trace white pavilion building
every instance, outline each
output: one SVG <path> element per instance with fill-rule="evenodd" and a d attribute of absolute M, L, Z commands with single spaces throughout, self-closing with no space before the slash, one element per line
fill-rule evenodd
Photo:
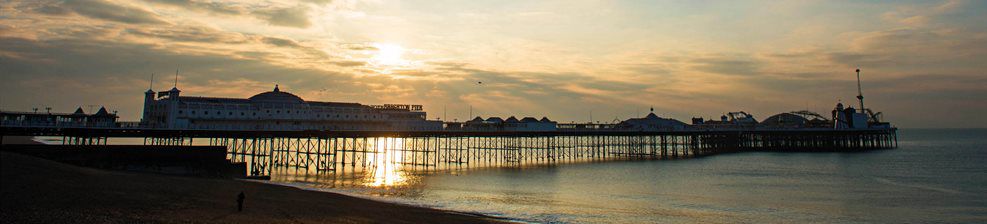
<path fill-rule="evenodd" d="M 148 128 L 201 130 L 250 130 L 273 131 L 326 130 L 362 131 L 435 131 L 442 130 L 442 122 L 426 120 L 426 114 L 420 105 L 366 105 L 352 103 L 306 101 L 296 95 L 280 91 L 277 85 L 272 91 L 261 93 L 248 98 L 228 98 L 180 96 L 181 91 L 176 88 L 157 93 L 149 89 L 145 94 L 144 109 L 141 126 Z"/>

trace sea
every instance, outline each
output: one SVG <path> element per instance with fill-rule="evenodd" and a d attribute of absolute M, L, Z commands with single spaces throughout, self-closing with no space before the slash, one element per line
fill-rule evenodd
<path fill-rule="evenodd" d="M 283 169 L 272 174 L 272 183 L 293 186 L 311 190 L 335 192 L 370 199 L 492 216 L 518 222 L 539 223 L 987 223 L 987 129 L 899 129 L 898 148 L 857 152 L 740 152 L 697 158 L 670 160 L 598 161 L 503 167 L 455 167 L 432 170 L 416 170 L 385 163 L 371 170 L 342 171 L 330 174 L 294 171 Z"/>
<path fill-rule="evenodd" d="M 987 223 L 987 129 L 899 129 L 899 147 L 894 149 L 844 153 L 824 153 L 744 152 L 689 159 L 591 162 L 504 168 L 469 168 L 424 172 L 396 171 L 392 174 L 376 175 L 379 171 L 345 177 L 316 174 L 281 173 L 272 178 L 279 183 L 379 200 L 500 217 L 519 222 L 544 223 Z"/>

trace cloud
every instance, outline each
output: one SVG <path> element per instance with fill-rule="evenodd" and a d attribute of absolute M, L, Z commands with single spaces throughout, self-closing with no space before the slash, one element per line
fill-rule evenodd
<path fill-rule="evenodd" d="M 170 74 L 180 65 L 182 69 L 179 86 L 184 89 L 197 90 L 186 93 L 196 95 L 210 95 L 230 97 L 247 97 L 261 90 L 234 85 L 215 85 L 216 80 L 249 80 L 260 83 L 280 83 L 292 86 L 299 91 L 309 90 L 330 86 L 342 92 L 360 92 L 360 87 L 354 84 L 352 76 L 323 70 L 291 68 L 257 60 L 237 58 L 215 54 L 195 55 L 173 52 L 150 45 L 112 42 L 82 39 L 31 40 L 27 39 L 0 37 L 0 69 L 0 73 L 13 75 L 4 77 L 4 82 L 0 83 L 5 95 L 9 93 L 24 93 L 35 92 L 38 86 L 58 90 L 44 94 L 43 98 L 31 97 L 11 98 L 3 97 L 4 105 L 32 105 L 41 102 L 62 108 L 77 107 L 82 99 L 103 99 L 99 104 L 109 104 L 128 115 L 138 112 L 140 102 L 133 97 L 147 86 L 146 81 L 150 73 Z M 111 83 L 102 83 L 109 80 L 116 80 Z M 158 89 L 164 88 L 157 84 Z"/>
<path fill-rule="evenodd" d="M 172 6 L 194 11 L 205 12 L 217 15 L 238 16 L 252 16 L 265 21 L 270 25 L 301 28 L 307 28 L 311 26 L 311 22 L 308 16 L 311 9 L 308 4 L 298 4 L 293 7 L 284 7 L 272 2 L 250 2 L 246 3 L 226 2 L 208 2 L 196 0 L 150 0 L 152 2 L 164 5 Z M 332 1 L 307 1 L 317 5 L 330 3 Z M 275 9 L 268 9 L 273 7 Z"/>
<path fill-rule="evenodd" d="M 348 49 L 348 50 L 359 51 L 374 51 L 378 50 L 378 48 L 370 44 L 343 44 L 342 47 Z"/>
<path fill-rule="evenodd" d="M 333 0 L 302 0 L 304 1 L 313 3 L 318 4 L 328 4 L 333 2 Z"/>
<path fill-rule="evenodd" d="M 106 20 L 131 24 L 166 24 L 167 22 L 160 18 L 153 12 L 138 8 L 113 4 L 109 2 L 101 0 L 67 0 L 62 5 L 66 10 L 70 10 L 74 12 L 88 17 Z M 61 9 L 53 11 L 59 11 Z"/>
<path fill-rule="evenodd" d="M 975 121 L 986 107 L 983 57 L 987 59 L 987 37 L 978 8 L 969 5 L 926 3 L 874 3 L 890 5 L 864 17 L 848 16 L 862 25 L 849 25 L 828 19 L 791 21 L 807 27 L 824 27 L 801 41 L 765 37 L 711 40 L 696 36 L 727 36 L 718 32 L 699 29 L 695 18 L 672 21 L 649 17 L 650 25 L 635 22 L 646 20 L 631 14 L 617 16 L 622 23 L 618 34 L 594 31 L 592 35 L 572 35 L 586 32 L 552 25 L 530 30 L 498 21 L 451 21 L 441 10 L 408 12 L 414 5 L 365 4 L 352 2 L 262 1 L 154 0 L 143 2 L 97 0 L 89 6 L 76 1 L 19 1 L 3 5 L 4 19 L 0 21 L 0 88 L 3 107 L 28 108 L 43 104 L 71 109 L 82 104 L 106 104 L 119 109 L 128 121 L 136 118 L 149 73 L 168 76 L 180 65 L 182 94 L 231 97 L 246 97 L 269 89 L 274 82 L 308 100 L 378 103 L 422 103 L 434 118 L 438 108 L 449 107 L 451 118 L 466 118 L 470 106 L 481 116 L 548 116 L 561 121 L 584 120 L 590 109 L 598 121 L 630 117 L 654 104 L 659 114 L 680 119 L 740 110 L 756 113 L 759 117 L 814 105 L 813 110 L 826 112 L 837 99 L 853 99 L 856 93 L 852 68 L 861 66 L 864 71 L 864 90 L 870 106 L 883 111 L 900 126 L 986 126 L 982 121 Z M 421 53 L 407 54 L 403 59 L 419 61 L 421 65 L 398 69 L 383 75 L 365 61 L 379 51 L 369 43 L 392 42 Z M 546 10 L 561 18 L 592 23 L 564 11 Z M 363 13 L 360 19 L 345 19 L 340 10 Z M 891 9 L 884 20 L 874 22 L 873 17 Z M 740 10 L 735 19 L 744 20 L 752 13 Z M 823 10 L 817 14 L 827 16 L 839 14 Z M 670 28 L 681 32 L 662 36 Z M 514 11 L 547 11 L 538 8 Z M 787 12 L 800 15 L 799 8 Z M 942 117 L 941 121 L 922 118 Z"/>
<path fill-rule="evenodd" d="M 247 36 L 239 33 L 225 32 L 211 28 L 200 26 L 179 26 L 177 27 L 138 27 L 125 29 L 124 33 L 142 37 L 159 39 L 167 41 L 171 43 L 178 42 L 192 42 L 216 44 L 241 44 L 250 42 L 252 40 Z"/>
<path fill-rule="evenodd" d="M 71 13 L 71 11 L 59 5 L 50 4 L 46 4 L 33 9 L 35 10 L 33 11 L 40 13 L 50 15 L 55 15 L 62 16 L 67 15 Z"/>
<path fill-rule="evenodd" d="M 308 15 L 309 8 L 305 6 L 297 6 L 299 7 L 284 8 L 280 9 L 256 11 L 255 14 L 259 15 L 259 17 L 263 18 L 272 25 L 281 26 L 300 28 L 308 28 L 311 24 Z"/>
<path fill-rule="evenodd" d="M 970 67 L 984 66 L 975 62 L 980 59 L 987 56 L 987 33 L 977 33 L 937 29 L 896 28 L 896 29 L 881 30 L 861 33 L 851 40 L 850 48 L 845 51 L 836 51 L 827 53 L 827 58 L 835 63 L 849 67 L 859 66 L 873 68 L 910 70 L 915 69 L 927 69 L 927 64 L 937 64 L 944 67 Z"/>
<path fill-rule="evenodd" d="M 857 68 L 860 67 L 870 68 L 885 67 L 890 65 L 894 65 L 893 61 L 878 54 L 873 54 L 849 52 L 834 52 L 826 54 L 827 59 L 843 67 Z"/>
<path fill-rule="evenodd" d="M 299 48 L 304 48 L 295 41 L 290 39 L 289 39 L 273 37 L 263 37 L 262 40 L 265 43 L 270 44 L 276 46 L 282 47 Z"/>
<path fill-rule="evenodd" d="M 759 73 L 760 64 L 753 60 L 749 59 L 734 57 L 724 57 L 701 58 L 696 58 L 691 61 L 695 64 L 692 68 L 700 71 L 717 74 L 728 75 L 753 76 Z"/>
<path fill-rule="evenodd" d="M 636 64 L 625 65 L 621 70 L 628 71 L 635 74 L 650 75 L 666 75 L 671 74 L 672 70 L 668 65 L 661 63 L 640 63 Z"/>
<path fill-rule="evenodd" d="M 212 13 L 230 15 L 242 15 L 246 14 L 247 10 L 245 7 L 236 6 L 231 3 L 215 2 L 205 2 L 194 0 L 147 0 L 151 2 L 158 3 L 180 7 L 187 9 L 199 11 L 203 11 Z"/>
<path fill-rule="evenodd" d="M 333 64 L 344 67 L 357 67 L 366 65 L 366 62 L 360 61 L 334 61 Z"/>

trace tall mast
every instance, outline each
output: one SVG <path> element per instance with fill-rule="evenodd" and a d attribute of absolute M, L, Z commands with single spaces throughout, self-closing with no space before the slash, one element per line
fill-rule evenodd
<path fill-rule="evenodd" d="M 178 89 L 177 88 L 178 79 L 179 73 L 179 68 L 176 68 L 175 79 L 174 84 L 174 88 Z"/>
<path fill-rule="evenodd" d="M 151 75 L 151 76 L 149 84 L 149 90 L 153 90 L 154 74 L 153 72 Z"/>
<path fill-rule="evenodd" d="M 864 104 L 863 100 L 864 98 L 862 95 L 861 85 L 860 76 L 860 68 L 856 69 L 857 77 L 858 92 L 858 96 L 857 97 L 860 103 L 860 107 L 859 109 L 862 113 L 864 109 Z"/>

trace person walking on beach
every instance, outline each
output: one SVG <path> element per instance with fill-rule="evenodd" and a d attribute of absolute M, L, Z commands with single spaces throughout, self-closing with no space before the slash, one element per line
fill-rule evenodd
<path fill-rule="evenodd" d="M 238 194 L 237 198 L 238 210 L 238 212 L 242 211 L 243 203 L 245 199 L 245 195 L 242 191 Z"/>

